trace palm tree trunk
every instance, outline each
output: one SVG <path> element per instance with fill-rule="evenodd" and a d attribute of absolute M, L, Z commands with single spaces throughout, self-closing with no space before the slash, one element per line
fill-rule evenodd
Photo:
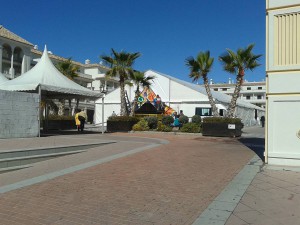
<path fill-rule="evenodd" d="M 207 94 L 212 110 L 212 113 L 214 117 L 219 117 L 218 109 L 217 108 L 214 100 L 211 93 L 208 81 L 207 76 L 203 76 L 204 84 Z"/>
<path fill-rule="evenodd" d="M 243 80 L 243 76 L 241 75 L 237 75 L 237 81 L 233 95 L 227 111 L 227 115 L 226 116 L 230 118 L 233 118 L 234 117 L 234 113 L 236 108 L 236 103 L 238 98 L 240 94 L 241 87 Z"/>
<path fill-rule="evenodd" d="M 130 116 L 134 116 L 135 114 L 136 107 L 137 103 L 137 100 L 140 94 L 139 91 L 136 91 L 135 93 L 135 97 L 133 103 L 131 111 Z"/>
<path fill-rule="evenodd" d="M 76 99 L 76 101 L 75 112 L 78 111 L 79 105 L 79 99 Z"/>
<path fill-rule="evenodd" d="M 73 115 L 72 114 L 72 108 L 71 99 L 68 99 L 69 107 L 69 116 Z"/>
<path fill-rule="evenodd" d="M 65 103 L 65 99 L 60 99 L 59 102 L 59 107 L 58 114 L 59 116 L 63 116 L 64 115 Z"/>
<path fill-rule="evenodd" d="M 120 77 L 120 94 L 121 106 L 120 115 L 123 116 L 127 116 L 128 114 L 126 108 L 125 92 L 125 88 L 124 79 L 121 79 Z"/>

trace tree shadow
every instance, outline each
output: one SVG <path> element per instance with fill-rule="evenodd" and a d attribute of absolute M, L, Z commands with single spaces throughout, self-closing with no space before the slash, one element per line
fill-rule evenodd
<path fill-rule="evenodd" d="M 239 141 L 246 146 L 252 150 L 260 157 L 263 162 L 265 162 L 264 151 L 265 153 L 265 138 L 258 138 L 252 137 L 246 138 L 248 137 L 241 137 L 243 138 L 239 138 Z"/>

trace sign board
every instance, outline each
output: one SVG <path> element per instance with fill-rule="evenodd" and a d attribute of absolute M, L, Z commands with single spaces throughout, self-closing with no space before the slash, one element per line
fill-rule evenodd
<path fill-rule="evenodd" d="M 235 129 L 235 124 L 228 124 L 228 129 Z"/>

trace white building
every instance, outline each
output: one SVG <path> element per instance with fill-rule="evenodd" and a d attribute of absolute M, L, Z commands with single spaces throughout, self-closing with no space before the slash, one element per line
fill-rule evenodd
<path fill-rule="evenodd" d="M 184 81 L 162 73 L 151 70 L 145 72 L 145 76 L 154 76 L 155 78 L 151 87 L 154 92 L 159 95 L 164 103 L 178 112 L 182 109 L 185 116 L 191 117 L 195 115 L 206 116 L 211 116 L 211 107 L 209 103 L 205 88 L 199 85 Z M 246 126 L 256 125 L 260 116 L 264 114 L 264 109 L 261 108 L 247 102 L 238 99 L 237 103 L 236 116 L 242 119 Z M 104 123 L 114 110 L 116 113 L 120 112 L 120 89 L 118 88 L 105 96 Z M 218 110 L 222 115 L 225 109 L 226 110 L 231 99 L 231 97 L 225 94 L 213 91 L 212 92 L 213 97 L 216 101 Z M 96 112 L 95 123 L 98 124 L 102 123 L 102 101 L 98 100 L 96 103 Z M 136 88 L 135 86 L 131 87 L 125 86 L 130 103 L 134 100 L 134 92 Z"/>
<path fill-rule="evenodd" d="M 264 108 L 265 108 L 266 100 L 266 85 L 265 81 L 257 82 L 251 82 L 245 81 L 241 87 L 240 96 L 239 98 L 242 100 L 258 106 Z M 213 83 L 211 79 L 211 81 L 210 86 L 212 90 L 220 92 L 228 95 L 232 95 L 234 93 L 235 85 L 230 78 L 228 83 Z"/>
<path fill-rule="evenodd" d="M 17 77 L 26 72 L 36 65 L 37 62 L 42 55 L 43 52 L 38 49 L 38 46 L 34 45 L 28 41 L 12 32 L 4 27 L 5 26 L 0 25 L 0 71 L 5 77 L 9 79 L 13 79 Z M 111 91 L 118 86 L 117 81 L 111 80 L 105 80 L 104 75 L 108 68 L 100 64 L 90 64 L 88 59 L 85 64 L 79 62 L 73 61 L 71 62 L 79 68 L 77 72 L 78 76 L 74 78 L 75 82 L 76 82 L 82 86 L 87 87 L 93 90 L 100 92 L 100 87 L 103 86 L 108 87 L 107 91 Z M 81 101 L 80 104 L 80 108 L 84 108 L 86 110 L 91 121 L 93 121 L 94 109 L 95 105 L 93 100 L 92 102 L 86 101 Z M 56 55 L 49 51 L 49 56 L 53 63 L 55 64 L 59 62 L 66 61 L 67 59 Z M 77 102 L 74 100 L 71 106 L 74 108 Z"/>
<path fill-rule="evenodd" d="M 300 74 L 300 0 L 266 0 L 266 25 L 267 23 L 266 32 L 266 57 L 267 89 L 266 93 L 267 97 L 267 112 L 266 117 L 267 121 L 266 134 L 266 150 L 265 154 L 267 164 L 280 165 L 300 166 Z"/>

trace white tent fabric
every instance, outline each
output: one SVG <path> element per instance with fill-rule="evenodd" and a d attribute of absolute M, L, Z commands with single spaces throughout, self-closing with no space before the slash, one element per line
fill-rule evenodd
<path fill-rule="evenodd" d="M 65 98 L 89 98 L 96 99 L 102 97 L 103 94 L 92 91 L 74 82 L 59 72 L 57 68 L 53 64 L 48 55 L 46 46 L 40 61 L 29 71 L 14 79 L 0 84 L 0 89 L 4 90 L 13 91 L 29 91 L 27 92 L 37 91 L 38 87 L 41 87 L 42 94 L 48 98 L 58 98 L 61 96 Z"/>
<path fill-rule="evenodd" d="M 0 84 L 5 82 L 9 80 L 0 72 Z"/>

